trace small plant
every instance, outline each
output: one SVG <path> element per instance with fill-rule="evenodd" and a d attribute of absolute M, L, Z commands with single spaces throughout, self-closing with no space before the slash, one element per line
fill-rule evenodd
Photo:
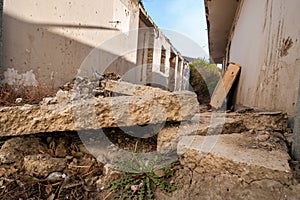
<path fill-rule="evenodd" d="M 174 184 L 170 184 L 168 181 L 169 178 L 175 175 L 176 170 L 179 163 L 178 161 L 172 163 L 158 170 L 154 170 L 155 163 L 157 163 L 159 159 L 156 154 L 147 164 L 140 160 L 134 160 L 138 162 L 129 162 L 127 161 L 124 166 L 124 162 L 122 166 L 131 171 L 126 173 L 123 177 L 110 184 L 107 188 L 112 191 L 111 199 L 136 199 L 143 200 L 145 199 L 150 200 L 154 200 L 154 192 L 157 187 L 169 193 L 175 191 L 181 187 Z"/>

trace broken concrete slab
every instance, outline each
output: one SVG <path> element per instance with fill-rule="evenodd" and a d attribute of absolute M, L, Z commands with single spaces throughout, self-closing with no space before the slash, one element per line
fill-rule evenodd
<path fill-rule="evenodd" d="M 239 119 L 225 118 L 221 120 L 215 119 L 214 121 L 213 119 L 209 120 L 204 116 L 204 120 L 201 116 L 198 123 L 194 120 L 181 122 L 180 124 L 169 126 L 164 127 L 158 134 L 157 145 L 157 150 L 164 153 L 169 152 L 176 151 L 177 145 L 182 136 L 197 135 L 212 135 L 225 134 L 240 133 L 247 130 L 245 126 L 243 125 L 243 121 Z"/>
<path fill-rule="evenodd" d="M 28 105 L 12 107 L 4 107 L 0 108 L 0 136 L 12 136 L 45 132 L 69 131 L 104 128 L 107 127 L 113 127 L 141 125 L 160 123 L 168 121 L 177 121 L 188 120 L 196 114 L 199 110 L 197 106 L 197 98 L 194 93 L 185 91 L 173 93 L 163 91 L 164 95 L 156 96 L 126 96 L 102 98 L 93 98 L 79 99 L 71 101 L 70 99 L 60 102 L 49 100 L 38 105 Z"/>
<path fill-rule="evenodd" d="M 287 127 L 287 118 L 286 114 L 280 112 L 262 113 L 246 113 L 242 114 L 236 113 L 217 113 L 207 112 L 195 115 L 190 121 L 182 122 L 179 124 L 168 126 L 164 128 L 158 133 L 157 146 L 158 151 L 163 152 L 169 152 L 176 151 L 178 143 L 182 136 L 199 135 L 215 135 L 224 134 L 241 133 L 249 130 L 254 133 L 258 132 L 257 139 L 262 139 L 267 136 L 259 133 L 266 130 L 273 132 L 273 131 L 284 132 Z M 268 144 L 265 145 L 271 148 L 273 147 Z"/>
<path fill-rule="evenodd" d="M 287 152 L 285 147 L 279 147 L 275 150 L 270 151 L 262 148 L 258 148 L 255 140 L 252 135 L 248 133 L 249 134 L 238 134 L 207 136 L 186 136 L 179 142 L 177 150 L 179 154 L 183 154 L 182 164 L 183 164 L 194 170 L 198 173 L 202 173 L 207 172 L 216 174 L 216 175 L 228 172 L 236 175 L 247 183 L 259 180 L 267 179 L 276 181 L 282 184 L 291 184 L 292 182 L 293 175 L 289 166 L 290 157 Z"/>
<path fill-rule="evenodd" d="M 270 129 L 278 131 L 284 131 L 287 129 L 288 125 L 288 117 L 286 113 L 280 112 L 253 112 L 255 113 L 250 113 L 251 118 L 246 115 L 242 114 L 237 115 L 236 117 L 240 117 L 243 121 L 245 126 L 250 130 L 250 129 L 261 130 L 268 130 Z M 231 114 L 230 112 L 229 117 Z"/>
<path fill-rule="evenodd" d="M 171 180 L 183 186 L 183 188 L 172 193 L 168 194 L 162 191 L 156 191 L 156 196 L 163 200 L 172 199 L 249 199 L 253 200 L 268 199 L 299 199 L 300 184 L 294 180 L 288 162 L 290 158 L 285 147 L 279 147 L 275 150 L 271 151 L 254 147 L 256 144 L 255 136 L 250 133 L 245 134 L 237 134 L 213 136 L 187 136 L 180 143 L 180 148 L 183 154 L 180 160 L 183 167 L 176 174 L 176 176 Z"/>
<path fill-rule="evenodd" d="M 225 118 L 229 118 L 242 120 L 245 127 L 249 130 L 253 129 L 254 130 L 268 130 L 270 129 L 280 131 L 284 131 L 287 129 L 288 125 L 288 117 L 286 113 L 282 112 L 247 112 L 243 113 L 233 112 L 228 113 L 220 112 L 208 112 L 199 114 L 201 117 L 201 119 L 209 119 L 209 120 L 217 118 L 221 120 Z"/>

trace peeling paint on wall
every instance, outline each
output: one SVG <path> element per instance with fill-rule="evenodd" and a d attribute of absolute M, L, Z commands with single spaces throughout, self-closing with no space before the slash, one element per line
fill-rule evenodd
<path fill-rule="evenodd" d="M 281 57 L 286 56 L 288 55 L 288 51 L 293 45 L 293 41 L 289 36 L 287 39 L 283 39 L 282 42 L 280 50 L 280 55 Z"/>
<path fill-rule="evenodd" d="M 230 61 L 238 63 L 242 66 L 242 70 L 239 82 L 236 98 L 236 104 L 267 110 L 286 111 L 291 118 L 295 113 L 295 104 L 298 87 L 300 70 L 300 51 L 299 34 L 300 28 L 298 20 L 300 15 L 298 11 L 300 4 L 299 0 L 284 1 L 268 0 L 263 4 L 260 0 L 255 0 L 247 1 L 245 0 L 237 17 L 234 31 L 232 34 L 231 43 L 227 50 L 229 54 Z M 254 15 L 253 10 L 256 11 Z"/>
<path fill-rule="evenodd" d="M 50 85 L 57 88 L 72 80 L 77 74 L 77 70 L 81 68 L 83 63 L 89 56 L 93 50 L 99 54 L 91 59 L 86 67 L 90 72 L 92 67 L 99 69 L 109 60 L 116 60 L 109 70 L 120 69 L 119 75 L 132 68 L 136 61 L 136 56 L 132 53 L 125 54 L 126 50 L 136 48 L 137 44 L 136 36 L 137 32 L 139 17 L 139 12 L 137 1 L 129 0 L 89 0 L 87 4 L 85 0 L 73 0 L 63 1 L 59 0 L 49 1 L 44 1 L 34 0 L 30 1 L 16 0 L 5 1 L 4 7 L 3 30 L 3 67 L 1 70 L 0 75 L 9 68 L 13 68 L 19 72 L 33 71 L 40 85 Z M 120 21 L 118 27 L 114 27 L 114 21 Z M 124 34 L 125 31 L 130 31 L 129 35 Z M 113 44 L 109 41 L 115 38 Z M 122 60 L 122 56 L 127 57 Z M 109 43 L 112 45 L 104 45 Z"/>
<path fill-rule="evenodd" d="M 8 68 L 4 73 L 4 78 L 3 83 L 6 83 L 10 85 L 15 85 L 32 86 L 36 86 L 38 85 L 38 81 L 36 79 L 35 75 L 32 70 L 28 71 L 24 73 L 18 73 L 18 71 L 13 68 Z"/>

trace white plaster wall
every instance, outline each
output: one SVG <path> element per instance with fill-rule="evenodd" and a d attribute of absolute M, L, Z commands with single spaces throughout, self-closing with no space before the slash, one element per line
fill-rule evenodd
<path fill-rule="evenodd" d="M 182 85 L 181 90 L 189 90 L 190 88 L 189 80 L 190 76 L 190 70 L 189 65 L 188 63 L 184 63 L 183 66 L 183 72 Z"/>
<path fill-rule="evenodd" d="M 177 57 L 176 75 L 175 84 L 175 90 L 180 91 L 182 87 L 183 78 L 182 74 L 183 76 L 183 59 L 181 56 L 179 60 L 179 54 Z"/>
<path fill-rule="evenodd" d="M 231 42 L 230 55 L 229 61 L 239 63 L 242 67 L 241 76 L 239 82 L 237 93 L 236 103 L 252 107 L 270 110 L 286 111 L 291 116 L 295 115 L 295 110 L 300 73 L 300 11 L 299 13 L 300 4 L 300 0 L 244 0 L 240 12 L 234 31 Z"/>
<path fill-rule="evenodd" d="M 154 49 L 153 56 L 154 54 L 153 62 L 153 66 L 152 71 L 154 76 L 152 76 L 152 82 L 155 83 L 162 85 L 160 86 L 168 87 L 168 81 L 170 66 L 170 62 L 169 62 L 171 50 L 171 45 L 170 43 L 162 33 L 161 31 L 157 30 L 156 29 L 154 36 Z M 165 66 L 165 73 L 161 72 L 160 69 L 161 59 L 161 55 L 162 45 L 166 51 Z"/>
<path fill-rule="evenodd" d="M 154 28 L 150 27 L 148 27 L 141 19 L 139 23 L 138 38 L 137 61 L 137 67 L 135 68 L 136 74 L 135 72 L 136 77 L 133 77 L 134 81 L 134 83 L 139 84 L 146 84 L 147 82 L 147 68 L 152 68 L 153 64 L 150 66 L 151 63 L 148 63 L 148 53 L 150 54 L 147 49 L 153 49 L 154 37 Z"/>
<path fill-rule="evenodd" d="M 138 6 L 130 0 L 91 0 L 87 1 L 83 0 L 4 0 L 3 34 L 3 63 L 2 74 L 9 68 L 13 68 L 20 73 L 24 73 L 31 70 L 40 84 L 49 84 L 57 87 L 74 78 L 83 61 L 92 50 L 99 46 L 98 52 L 105 60 L 94 59 L 88 63 L 92 69 L 101 71 L 102 64 L 112 58 L 116 60 L 112 70 L 118 69 L 122 74 L 136 63 L 136 53 L 133 52 L 137 45 L 137 30 L 128 34 L 128 30 L 136 30 L 138 27 L 139 13 Z M 105 42 L 121 33 L 125 33 L 109 45 L 100 45 Z M 123 56 L 123 59 L 115 59 L 119 56 Z M 85 68 L 83 71 L 92 71 Z"/>

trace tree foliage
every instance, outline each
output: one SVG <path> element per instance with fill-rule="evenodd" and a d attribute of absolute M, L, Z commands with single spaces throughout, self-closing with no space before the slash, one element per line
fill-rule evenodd
<path fill-rule="evenodd" d="M 204 84 L 200 82 L 203 80 L 196 80 L 200 78 L 198 77 L 201 76 L 206 85 L 211 96 L 221 76 L 221 69 L 218 68 L 215 64 L 211 64 L 207 61 L 203 59 L 195 59 L 190 65 L 190 69 L 191 73 L 190 76 L 191 85 L 194 87 L 192 84 L 192 82 L 197 82 L 202 84 Z"/>

